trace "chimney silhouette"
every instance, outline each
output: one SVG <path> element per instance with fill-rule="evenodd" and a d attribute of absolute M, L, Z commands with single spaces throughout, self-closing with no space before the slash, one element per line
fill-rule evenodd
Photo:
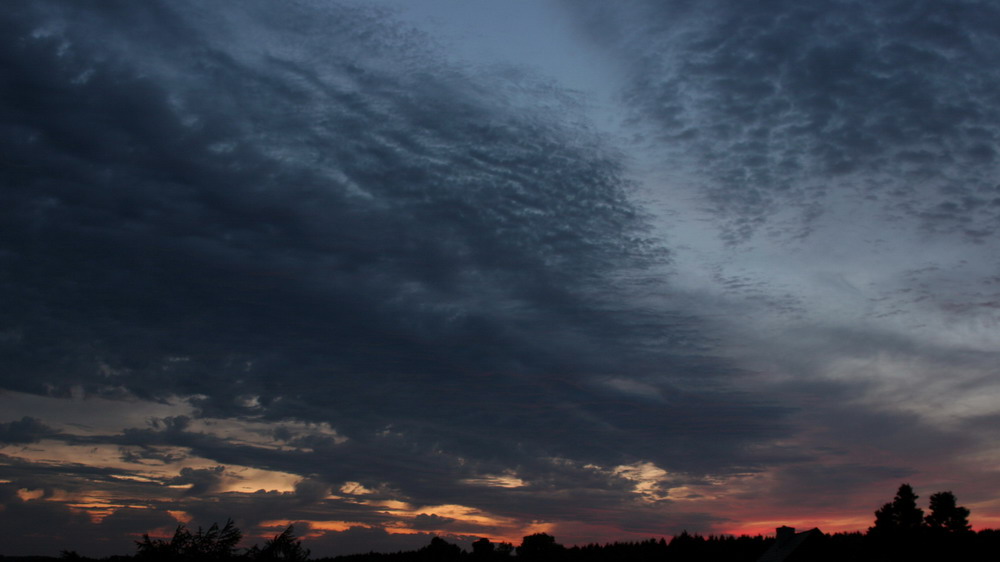
<path fill-rule="evenodd" d="M 777 528 L 776 529 L 776 539 L 778 544 L 780 545 L 784 544 L 795 536 L 795 528 L 786 526 L 782 526 Z"/>

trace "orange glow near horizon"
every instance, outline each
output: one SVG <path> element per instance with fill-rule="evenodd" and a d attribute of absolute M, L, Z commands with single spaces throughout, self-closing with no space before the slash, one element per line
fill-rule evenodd
<path fill-rule="evenodd" d="M 340 532 L 345 531 L 353 527 L 361 527 L 370 528 L 371 525 L 359 522 L 330 520 L 299 520 L 277 519 L 263 521 L 258 524 L 258 527 L 282 530 L 290 525 L 302 523 L 307 524 L 309 528 L 309 533 L 302 537 L 315 536 L 319 536 L 323 533 L 317 535 L 314 531 L 331 532 Z"/>
<path fill-rule="evenodd" d="M 728 535 L 739 536 L 743 535 L 752 536 L 760 535 L 765 536 L 774 536 L 777 528 L 783 526 L 792 527 L 799 531 L 817 528 L 827 534 L 859 531 L 864 532 L 872 523 L 871 518 L 851 516 L 845 516 L 838 518 L 813 517 L 809 518 L 777 518 L 744 522 L 720 528 L 718 533 Z"/>
<path fill-rule="evenodd" d="M 677 510 L 699 514 L 726 513 L 731 520 L 688 530 L 702 534 L 749 535 L 773 536 L 777 527 L 789 526 L 801 531 L 816 527 L 827 533 L 864 532 L 873 524 L 875 508 L 892 498 L 893 490 L 878 490 L 870 500 L 856 494 L 834 508 L 816 509 L 792 504 L 785 498 L 780 502 L 767 491 L 772 488 L 773 475 L 766 473 L 742 475 L 695 485 L 666 486 L 672 476 L 651 464 L 638 463 L 613 469 L 636 483 L 636 507 L 650 506 L 649 496 L 668 489 L 671 502 L 659 504 L 664 520 Z M 317 539 L 327 533 L 344 532 L 356 527 L 372 528 L 379 527 L 391 534 L 409 535 L 432 532 L 447 536 L 485 536 L 493 540 L 518 544 L 523 536 L 541 532 L 553 534 L 566 545 L 596 541 L 632 540 L 676 534 L 681 528 L 667 526 L 662 534 L 621 530 L 615 523 L 618 510 L 580 514 L 594 519 L 592 523 L 577 522 L 569 519 L 542 521 L 503 516 L 462 504 L 417 505 L 398 499 L 368 499 L 373 492 L 357 483 L 347 482 L 340 489 L 353 495 L 348 502 L 377 507 L 389 520 L 377 525 L 348 520 L 322 520 L 313 512 L 312 518 L 291 520 L 279 519 L 264 521 L 250 535 L 268 539 L 289 524 L 300 522 L 309 525 L 300 538 Z M 15 492 L 25 502 L 57 502 L 78 513 L 86 514 L 95 525 L 119 509 L 162 509 L 178 522 L 188 524 L 194 519 L 185 511 L 169 509 L 170 499 L 163 497 L 158 506 L 136 505 L 106 490 L 78 492 L 21 488 Z M 251 494 L 257 483 L 281 487 L 284 494 L 293 491 L 302 477 L 290 474 L 232 466 L 226 466 L 227 482 L 219 492 L 230 494 Z M 1000 501 L 964 503 L 972 512 L 970 520 L 976 530 L 1000 527 Z M 916 484 L 921 496 L 920 508 L 927 510 L 926 501 L 936 486 L 932 484 Z M 435 516 L 454 520 L 435 528 L 429 528 L 422 516 Z M 149 535 L 170 537 L 173 528 L 151 530 Z M 143 477 L 122 479 L 144 482 Z M 657 517 L 655 511 L 649 513 L 652 521 Z"/>
<path fill-rule="evenodd" d="M 306 542 L 322 539 L 326 534 L 345 532 L 353 528 L 379 528 L 392 535 L 418 535 L 426 533 L 437 534 L 451 541 L 461 541 L 470 536 L 484 536 L 495 542 L 507 542 L 518 545 L 524 536 L 543 532 L 553 535 L 562 544 L 569 546 L 597 542 L 631 541 L 662 537 L 668 540 L 681 531 L 676 530 L 662 534 L 623 530 L 609 520 L 605 523 L 584 523 L 572 521 L 526 521 L 492 515 L 472 507 L 455 504 L 417 507 L 398 500 L 383 500 L 375 503 L 388 504 L 386 512 L 393 519 L 375 525 L 358 521 L 283 518 L 266 520 L 247 530 L 246 537 L 252 540 L 269 540 L 289 525 L 304 525 L 299 530 L 299 538 Z M 788 526 L 800 531 L 817 528 L 826 533 L 865 531 L 872 524 L 873 514 L 832 510 L 811 515 L 797 514 L 781 515 L 782 509 L 758 505 L 763 510 L 755 517 L 715 526 L 709 529 L 690 529 L 691 533 L 774 537 L 776 527 Z M 92 496 L 89 503 L 73 504 L 93 516 L 100 513 L 102 517 L 120 507 L 143 508 L 101 502 Z M 438 529 L 416 528 L 413 520 L 420 515 L 434 515 L 455 519 L 446 526 Z M 995 515 L 977 517 L 976 529 L 988 528 L 1000 521 Z M 165 527 L 149 531 L 150 537 L 169 538 L 175 529 Z M 193 518 L 185 511 L 168 511 L 178 522 L 189 523 Z M 740 507 L 750 507 L 744 503 Z"/>

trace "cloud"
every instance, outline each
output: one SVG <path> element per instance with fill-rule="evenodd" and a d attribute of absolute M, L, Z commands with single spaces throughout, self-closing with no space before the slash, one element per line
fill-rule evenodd
<path fill-rule="evenodd" d="M 783 236 L 809 234 L 815 221 L 832 208 L 863 204 L 878 207 L 883 217 L 909 220 L 925 231 L 955 234 L 979 241 L 995 232 L 997 221 L 996 153 L 997 89 L 1000 77 L 987 62 L 997 46 L 1000 11 L 986 3 L 924 1 L 902 5 L 892 1 L 861 3 L 834 0 L 804 4 L 788 1 L 750 3 L 723 0 L 708 2 L 639 2 L 625 7 L 568 3 L 568 10 L 577 15 L 589 37 L 619 57 L 631 77 L 622 94 L 659 153 L 664 167 L 675 170 L 675 182 L 696 187 L 724 226 L 727 239 L 744 242 L 766 227 L 784 231 Z M 798 216 L 794 224 L 783 224 L 792 208 Z"/>
<path fill-rule="evenodd" d="M 202 496 L 206 494 L 218 491 L 222 484 L 225 473 L 225 466 L 215 466 L 217 467 L 202 469 L 195 469 L 188 467 L 182 468 L 179 475 L 167 482 L 172 485 L 190 485 L 185 494 L 195 496 Z"/>
<path fill-rule="evenodd" d="M 634 204 L 621 159 L 548 84 L 522 72 L 491 76 L 450 66 L 409 33 L 391 34 L 375 12 L 338 7 L 280 15 L 266 3 L 248 5 L 238 24 L 211 10 L 183 5 L 130 6 L 93 10 L 46 3 L 5 17 L 7 54 L 4 151 L 15 165 L 5 167 L 5 224 L 12 305 L 5 320 L 24 336 L 6 344 L 4 387 L 32 392 L 67 392 L 76 384 L 92 393 L 158 400 L 187 395 L 203 417 L 289 419 L 329 423 L 349 440 L 347 466 L 328 467 L 330 480 L 352 479 L 375 450 L 393 453 L 368 471 L 375 478 L 437 493 L 458 456 L 478 458 L 488 465 L 525 462 L 523 456 L 556 455 L 613 464 L 641 457 L 687 469 L 726 469 L 745 442 L 773 435 L 784 410 L 746 403 L 722 390 L 671 391 L 673 402 L 656 405 L 639 398 L 606 401 L 604 392 L 580 382 L 580 374 L 625 377 L 641 374 L 650 386 L 669 392 L 672 378 L 724 380 L 727 365 L 688 344 L 700 328 L 695 317 L 644 312 L 638 321 L 622 279 L 664 262 L 670 254 L 650 236 L 643 212 Z M 129 430 L 120 445 L 180 444 L 181 419 L 163 431 Z M 218 461 L 241 449 L 204 437 L 185 444 Z M 378 434 L 390 427 L 404 437 L 398 444 Z M 694 440 L 705 445 L 703 454 L 686 453 Z M 293 48 L 285 42 L 291 32 L 306 43 Z"/>
<path fill-rule="evenodd" d="M 57 434 L 54 430 L 35 418 L 27 416 L 23 416 L 21 420 L 0 423 L 0 443 L 16 444 L 19 443 L 35 443 L 42 439 Z"/>
<path fill-rule="evenodd" d="M 375 12 L 338 7 L 284 15 L 266 4 L 248 4 L 235 20 L 211 8 L 179 4 L 88 10 L 42 2 L 27 12 L 6 15 L 4 126 L 3 216 L 6 307 L 0 384 L 9 389 L 66 396 L 81 387 L 85 394 L 191 404 L 195 411 L 87 439 L 121 447 L 125 462 L 205 461 L 144 486 L 111 487 L 112 475 L 143 475 L 142 469 L 76 475 L 79 466 L 48 467 L 46 483 L 64 470 L 78 489 L 98 484 L 133 498 L 158 498 L 206 525 L 237 514 L 249 529 L 281 515 L 295 521 L 328 518 L 374 526 L 316 538 L 336 552 L 387 535 L 381 526 L 409 521 L 413 528 L 507 533 L 515 521 L 552 521 L 562 535 L 584 539 L 580 525 L 640 534 L 719 525 L 725 518 L 669 498 L 652 508 L 614 468 L 648 461 L 668 472 L 667 483 L 773 472 L 797 491 L 829 476 L 809 465 L 821 457 L 813 447 L 791 454 L 768 444 L 797 435 L 795 391 L 767 394 L 742 382 L 751 370 L 719 356 L 701 303 L 657 277 L 675 254 L 653 236 L 626 172 L 627 160 L 590 128 L 569 94 L 526 72 L 494 73 L 450 65 L 420 37 L 396 29 Z M 745 239 L 791 205 L 809 222 L 827 201 L 821 178 L 848 183 L 862 170 L 892 171 L 894 147 L 862 147 L 835 126 L 829 136 L 795 124 L 820 118 L 822 98 L 775 125 L 770 145 L 754 139 L 787 98 L 811 100 L 826 90 L 773 93 L 758 107 L 766 64 L 732 61 L 735 52 L 776 38 L 709 7 L 675 52 L 687 66 L 663 75 L 660 61 L 640 57 L 655 87 L 630 91 L 638 115 L 648 110 L 658 146 L 704 175 L 694 176 L 735 239 Z M 224 493 L 231 465 L 301 476 L 295 492 Z M 276 431 L 273 439 L 233 438 L 208 422 L 326 424 L 330 431 Z M 387 514 L 357 498 L 328 499 L 345 482 L 361 482 L 377 500 L 406 501 L 423 515 Z M 501 521 L 491 527 L 432 512 L 440 504 L 468 505 Z M 866 477 L 896 478 L 896 464 L 843 462 L 855 483 Z M 885 422 L 876 443 L 892 448 L 892 435 L 915 436 L 903 418 L 857 416 Z M 738 27 L 732 43 L 699 59 L 699 44 L 719 40 L 718 22 Z M 671 81 L 684 87 L 672 126 L 660 87 Z M 719 274 L 733 289 L 771 298 L 769 285 Z M 525 484 L 509 489 L 467 483 L 508 472 Z M 810 87 L 798 64 L 822 64 L 803 55 L 791 68 L 796 88 Z M 863 115 L 849 90 L 840 120 Z M 766 305 L 800 310 L 811 303 L 790 297 Z M 866 61 L 833 56 L 851 77 Z M 884 205 L 916 216 L 905 194 Z M 394 536 L 385 544 L 411 548 L 429 541 Z M 864 193 L 882 199 L 892 190 L 873 184 Z M 838 446 L 859 430 L 852 428 L 827 440 Z M 932 219 L 943 226 L 969 205 Z M 839 161 L 853 158 L 858 168 L 836 171 Z M 806 7 L 797 17 L 828 19 Z M 836 410 L 851 416 L 867 406 Z"/>
<path fill-rule="evenodd" d="M 436 530 L 444 528 L 450 524 L 455 522 L 455 518 L 444 517 L 431 513 L 433 514 L 420 513 L 409 523 L 412 528 L 420 530 Z"/>
<path fill-rule="evenodd" d="M 136 448 L 132 447 L 121 447 L 121 459 L 126 462 L 138 464 L 150 460 L 165 464 L 171 464 L 183 459 L 185 455 L 169 451 L 161 451 L 155 448 L 147 446 L 141 446 Z"/>
<path fill-rule="evenodd" d="M 304 502 L 315 502 L 326 498 L 330 492 L 330 485 L 322 481 L 310 479 L 304 479 L 295 484 L 295 494 Z"/>
<path fill-rule="evenodd" d="M 244 396 L 255 395 L 265 407 L 286 390 L 257 381 L 264 371 L 290 367 L 307 370 L 331 356 L 339 357 L 337 369 L 421 373 L 461 369 L 500 370 L 518 365 L 517 354 L 537 355 L 528 367 L 567 361 L 558 336 L 537 350 L 530 345 L 534 323 L 567 338 L 614 336 L 608 318 L 585 303 L 603 286 L 587 282 L 642 255 L 642 226 L 614 159 L 592 146 L 594 138 L 513 110 L 484 106 L 475 90 L 447 74 L 433 81 L 374 69 L 351 69 L 339 58 L 318 69 L 292 58 L 276 69 L 255 59 L 269 53 L 229 53 L 254 59 L 227 67 L 228 77 L 183 66 L 193 62 L 181 55 L 161 63 L 186 77 L 167 83 L 165 68 L 141 66 L 131 53 L 88 42 L 88 25 L 69 26 L 55 8 L 56 33 L 31 35 L 32 23 L 26 15 L 14 49 L 23 57 L 10 89 L 26 98 L 45 90 L 48 104 L 38 108 L 19 98 L 9 100 L 11 126 L 25 132 L 12 145 L 19 163 L 9 192 L 14 246 L 7 254 L 24 283 L 64 267 L 75 272 L 72 288 L 53 277 L 10 318 L 27 333 L 12 350 L 18 358 L 55 343 L 42 334 L 45 325 L 88 351 L 65 358 L 64 376 L 115 387 L 123 374 L 141 367 L 144 375 L 127 387 L 145 396 L 205 393 L 204 407 L 243 411 Z M 196 64 L 223 64 L 204 37 L 177 23 L 152 36 L 206 50 Z M 94 337 L 72 332 L 84 324 L 102 334 L 127 333 L 128 345 L 89 347 Z M 35 271 L 19 265 L 19 256 L 43 243 L 51 249 Z M 143 18 L 142 9 L 90 13 L 118 30 L 118 18 Z M 32 322 L 27 314 L 61 300 L 68 303 Z M 231 129 L 238 123 L 256 123 L 266 138 Z M 46 177 L 45 166 L 58 162 L 65 166 L 59 177 Z M 281 355 L 269 357 L 255 352 L 266 342 Z M 88 136 L 87 143 L 67 143 L 68 133 Z M 297 96 L 310 101 L 305 106 L 282 103 Z M 259 90 L 249 95 L 243 80 L 255 81 Z M 23 376 L 7 383 L 16 387 L 32 384 Z M 97 168 L 114 171 L 102 179 L 91 174 Z M 111 366 L 95 377 L 98 360 Z"/>
<path fill-rule="evenodd" d="M 75 551 L 85 556 L 108 556 L 129 551 L 133 546 L 136 534 L 159 528 L 172 526 L 177 522 L 165 512 L 154 509 L 125 508 L 117 509 L 96 523 L 78 509 L 74 509 L 63 502 L 44 499 L 21 500 L 16 493 L 16 485 L 0 484 L 0 522 L 6 533 L 4 548 L 6 556 L 33 555 L 56 556 L 61 550 Z"/>

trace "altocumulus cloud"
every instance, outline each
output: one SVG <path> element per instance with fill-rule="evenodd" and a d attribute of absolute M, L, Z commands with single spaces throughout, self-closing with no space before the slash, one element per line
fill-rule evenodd
<path fill-rule="evenodd" d="M 517 68 L 476 69 L 445 63 L 426 38 L 394 24 L 378 11 L 334 5 L 247 3 L 225 10 L 197 3 L 110 3 L 95 5 L 36 2 L 0 16 L 0 89 L 2 348 L 0 383 L 8 391 L 59 398 L 172 403 L 185 412 L 113 433 L 67 429 L 61 445 L 85 445 L 102 457 L 60 464 L 8 451 L 3 515 L 38 523 L 58 509 L 75 530 L 88 523 L 57 502 L 40 505 L 30 490 L 55 487 L 65 471 L 78 500 L 91 488 L 147 510 L 148 524 L 164 525 L 165 512 L 193 514 L 204 525 L 231 515 L 253 525 L 276 519 L 351 522 L 329 545 L 382 536 L 386 527 L 501 532 L 532 520 L 636 527 L 619 512 L 652 502 L 641 491 L 650 485 L 624 476 L 615 466 L 654 462 L 682 486 L 690 474 L 730 474 L 759 468 L 757 444 L 782 435 L 785 410 L 726 389 L 736 370 L 706 354 L 698 319 L 682 311 L 649 312 L 634 284 L 669 262 L 669 251 L 649 235 L 645 214 L 634 204 L 621 157 L 587 126 L 571 94 Z M 241 470 L 298 478 L 300 491 L 236 493 Z M 51 436 L 42 411 L 37 419 L 3 422 L 8 441 L 25 442 Z M 126 528 L 122 510 L 91 513 L 106 529 Z M 378 501 L 445 507 L 439 510 L 386 511 Z M 272 422 L 297 423 L 295 432 L 258 429 Z M 19 478 L 45 466 L 19 496 Z M 713 519 L 694 512 L 686 521 Z"/>
<path fill-rule="evenodd" d="M 1000 10 L 990 3 L 972 1 L 862 2 L 844 0 L 747 2 L 715 0 L 707 2 L 634 2 L 624 8 L 593 2 L 585 9 L 573 4 L 590 38 L 617 54 L 630 79 L 623 95 L 667 165 L 676 169 L 677 181 L 697 186 L 713 205 L 731 241 L 746 241 L 788 209 L 795 209 L 796 222 L 782 225 L 786 236 L 808 234 L 814 221 L 829 209 L 855 200 L 881 209 L 883 218 L 919 220 L 928 232 L 953 232 L 981 241 L 995 234 L 1000 216 L 1000 189 L 996 184 L 1000 75 L 990 62 L 999 45 Z"/>

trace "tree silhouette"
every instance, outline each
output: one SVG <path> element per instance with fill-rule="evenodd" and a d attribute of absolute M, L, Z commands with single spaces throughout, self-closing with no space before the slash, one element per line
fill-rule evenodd
<path fill-rule="evenodd" d="M 458 561 L 463 555 L 462 548 L 457 545 L 450 543 L 439 537 L 435 536 L 431 540 L 430 544 L 417 551 L 418 559 L 438 562 Z"/>
<path fill-rule="evenodd" d="M 669 560 L 676 560 L 680 562 L 685 562 L 703 559 L 705 550 L 706 540 L 704 537 L 698 534 L 692 535 L 685 529 L 681 534 L 673 537 L 667 547 L 668 556 Z"/>
<path fill-rule="evenodd" d="M 254 546 L 246 553 L 251 560 L 271 562 L 276 561 L 301 562 L 308 559 L 310 551 L 302 546 L 300 540 L 295 537 L 293 525 L 289 525 L 283 532 L 266 542 L 263 548 Z"/>
<path fill-rule="evenodd" d="M 885 504 L 875 512 L 875 524 L 868 532 L 878 535 L 891 535 L 903 533 L 912 533 L 917 531 L 923 526 L 924 518 L 923 511 L 916 504 L 917 496 L 910 485 L 904 483 L 899 488 L 893 501 Z"/>
<path fill-rule="evenodd" d="M 203 534 L 200 527 L 194 538 L 194 542 L 200 558 L 225 559 L 235 557 L 238 545 L 242 537 L 242 533 L 235 525 L 231 519 L 227 519 L 225 524 L 220 530 L 217 523 L 213 523 L 209 530 Z"/>
<path fill-rule="evenodd" d="M 515 548 L 512 543 L 506 542 L 501 542 L 496 545 L 495 552 L 496 556 L 503 559 L 510 558 L 512 553 Z"/>
<path fill-rule="evenodd" d="M 488 559 L 492 558 L 495 550 L 495 545 L 487 538 L 481 538 L 472 543 L 472 554 L 475 559 Z"/>
<path fill-rule="evenodd" d="M 954 533 L 967 533 L 971 531 L 971 526 L 967 520 L 970 513 L 968 509 L 957 505 L 957 499 L 951 491 L 933 493 L 930 497 L 930 512 L 925 519 L 926 525 L 933 530 Z"/>
<path fill-rule="evenodd" d="M 222 560 L 236 557 L 237 545 L 242 538 L 242 534 L 230 518 L 221 529 L 216 522 L 206 531 L 199 527 L 195 533 L 191 533 L 184 524 L 178 525 L 172 538 L 168 541 L 161 539 L 151 539 L 148 534 L 143 534 L 143 539 L 136 542 L 138 549 L 136 557 L 145 560 Z"/>
<path fill-rule="evenodd" d="M 523 537 L 521 545 L 516 548 L 516 553 L 518 558 L 524 560 L 551 560 L 558 559 L 565 549 L 561 544 L 556 543 L 554 537 L 545 533 L 537 533 Z"/>

